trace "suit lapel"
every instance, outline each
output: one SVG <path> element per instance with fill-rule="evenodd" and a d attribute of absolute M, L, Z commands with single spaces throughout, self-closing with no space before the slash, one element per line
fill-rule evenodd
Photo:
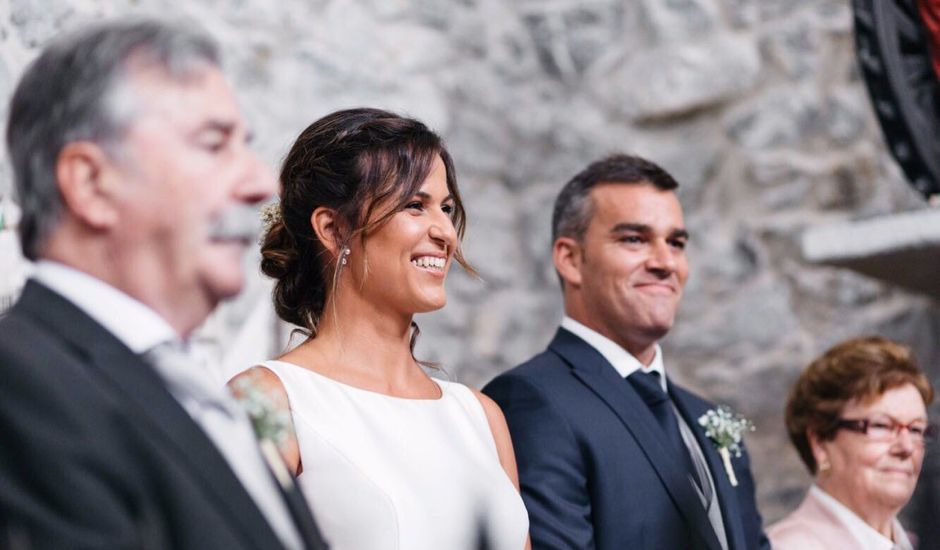
<path fill-rule="evenodd" d="M 679 386 L 670 382 L 670 392 L 677 407 L 694 434 L 707 463 L 713 479 L 730 549 L 746 549 L 745 540 L 736 491 L 731 484 L 722 460 L 715 446 L 714 442 L 708 439 L 698 423 L 698 418 L 707 411 L 708 405 Z"/>
<path fill-rule="evenodd" d="M 305 543 L 305 548 L 312 550 L 325 550 L 327 546 L 323 537 L 317 525 L 313 520 L 312 512 L 308 506 L 305 497 L 297 485 L 294 483 L 287 487 L 279 486 L 286 501 L 291 514 Z"/>
<path fill-rule="evenodd" d="M 248 539 L 253 539 L 260 547 L 281 546 L 273 531 L 224 458 L 205 433 L 164 387 L 162 381 L 152 369 L 127 349 L 118 349 L 108 346 L 95 351 L 93 366 L 112 381 L 136 408 L 140 418 L 170 443 L 179 459 L 201 476 L 205 490 L 215 497 L 220 509 L 228 511 L 232 517 L 232 525 L 239 527 Z"/>
<path fill-rule="evenodd" d="M 656 420 L 638 394 L 594 348 L 567 330 L 559 329 L 548 348 L 563 358 L 573 369 L 573 374 L 597 395 L 617 416 L 636 441 L 659 477 L 673 501 L 694 531 L 698 532 L 709 549 L 720 550 L 720 545 L 708 519 L 707 514 L 686 473 L 682 472 L 673 456 L 669 453 L 658 435 L 649 427 L 656 426 Z"/>
<path fill-rule="evenodd" d="M 326 545 L 303 495 L 289 471 L 274 443 L 269 439 L 259 441 L 259 446 L 273 481 L 277 486 L 297 527 L 306 548 L 313 550 L 325 549 Z"/>
<path fill-rule="evenodd" d="M 20 302 L 26 312 L 48 326 L 85 356 L 88 367 L 120 394 L 126 404 L 125 410 L 135 425 L 164 439 L 177 459 L 198 475 L 206 492 L 214 498 L 219 509 L 230 514 L 230 524 L 260 548 L 281 548 L 280 541 L 215 445 L 169 392 L 155 371 L 110 333 L 64 298 L 31 280 L 25 288 Z"/>

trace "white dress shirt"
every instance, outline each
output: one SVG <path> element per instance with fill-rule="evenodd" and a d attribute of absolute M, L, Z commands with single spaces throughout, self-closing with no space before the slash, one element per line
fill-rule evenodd
<path fill-rule="evenodd" d="M 809 491 L 819 504 L 834 514 L 853 534 L 862 546 L 858 546 L 856 550 L 913 550 L 913 546 L 905 530 L 896 518 L 892 518 L 892 529 L 893 541 L 869 525 L 851 510 L 836 499 L 814 484 L 810 487 Z"/>
<path fill-rule="evenodd" d="M 33 278 L 64 297 L 100 324 L 135 353 L 141 356 L 158 348 L 172 348 L 180 351 L 175 359 L 150 362 L 166 383 L 169 391 L 214 443 L 284 544 L 289 550 L 302 548 L 301 539 L 286 504 L 259 451 L 249 419 L 225 387 L 219 383 L 205 365 L 185 355 L 187 345 L 165 319 L 144 304 L 90 275 L 56 262 L 42 260 L 37 263 Z"/>
<path fill-rule="evenodd" d="M 663 392 L 667 392 L 667 382 L 663 364 L 661 348 L 657 343 L 654 349 L 654 356 L 649 365 L 645 365 L 626 350 L 610 339 L 566 315 L 561 322 L 561 327 L 571 332 L 585 341 L 598 351 L 614 368 L 622 378 L 626 378 L 638 370 L 645 373 L 656 372 L 660 375 Z"/>
<path fill-rule="evenodd" d="M 600 333 L 565 315 L 561 322 L 561 327 L 571 332 L 589 344 L 607 360 L 622 378 L 626 378 L 638 370 L 644 373 L 657 372 L 663 391 L 669 393 L 661 348 L 657 343 L 654 348 L 654 356 L 649 365 L 645 365 L 621 346 Z M 691 428 L 670 399 L 683 441 L 688 449 L 700 479 L 709 485 L 705 490 L 700 489 L 696 483 L 690 481 L 706 510 L 711 524 L 723 549 L 727 550 L 728 546 L 726 532 L 715 489 L 715 484 L 703 453 Z"/>

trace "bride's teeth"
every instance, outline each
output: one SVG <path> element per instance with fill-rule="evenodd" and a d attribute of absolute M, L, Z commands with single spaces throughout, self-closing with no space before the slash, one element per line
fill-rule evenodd
<path fill-rule="evenodd" d="M 447 259 L 427 256 L 411 260 L 412 264 L 418 267 L 430 268 L 443 269 Z"/>

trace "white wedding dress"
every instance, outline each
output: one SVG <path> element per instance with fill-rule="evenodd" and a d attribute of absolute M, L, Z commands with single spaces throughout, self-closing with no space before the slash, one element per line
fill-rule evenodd
<path fill-rule="evenodd" d="M 425 400 L 398 398 L 349 386 L 290 363 L 273 360 L 260 364 L 278 375 L 288 393 L 303 467 L 299 483 L 332 550 L 472 550 L 478 548 L 479 537 L 485 533 L 491 550 L 523 550 L 528 529 L 528 518 L 522 500 L 499 463 L 496 447 L 481 403 L 468 388 L 460 384 L 436 380 L 442 391 L 442 398 Z"/>

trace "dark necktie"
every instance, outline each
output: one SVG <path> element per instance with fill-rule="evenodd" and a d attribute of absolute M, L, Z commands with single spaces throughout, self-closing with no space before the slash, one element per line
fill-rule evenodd
<path fill-rule="evenodd" d="M 701 492 L 704 486 L 680 432 L 677 418 L 668 394 L 662 389 L 659 372 L 653 371 L 647 373 L 638 370 L 626 378 L 644 401 L 657 421 L 668 442 L 679 458 L 682 467 L 690 474 L 691 478 Z"/>

